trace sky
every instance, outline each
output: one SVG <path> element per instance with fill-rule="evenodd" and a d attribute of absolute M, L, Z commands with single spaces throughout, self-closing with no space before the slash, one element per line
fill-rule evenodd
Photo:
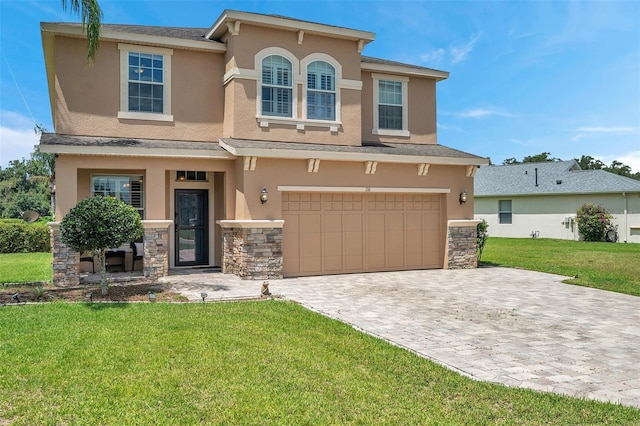
<path fill-rule="evenodd" d="M 210 27 L 224 9 L 288 16 L 294 18 L 373 32 L 377 38 L 365 48 L 363 54 L 451 72 L 449 78 L 437 84 L 438 143 L 491 159 L 494 165 L 513 157 L 520 160 L 525 156 L 549 152 L 551 156 L 565 160 L 589 155 L 607 163 L 617 159 L 640 172 L 640 1 L 497 1 L 222 1 L 100 0 L 105 23 L 169 26 Z M 36 123 L 53 130 L 39 26 L 40 22 L 79 22 L 79 17 L 61 8 L 61 1 L 0 0 L 0 167 L 6 167 L 10 160 L 28 158 L 38 140 L 33 128 Z"/>

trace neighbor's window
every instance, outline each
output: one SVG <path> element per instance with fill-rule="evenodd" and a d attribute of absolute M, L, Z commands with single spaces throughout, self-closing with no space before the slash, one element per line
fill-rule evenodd
<path fill-rule="evenodd" d="M 307 118 L 311 119 L 326 120 L 330 120 L 334 121 L 336 117 L 336 72 L 334 67 L 330 64 L 324 61 L 315 61 L 308 65 L 307 70 Z"/>
<path fill-rule="evenodd" d="M 292 69 L 292 63 L 287 59 L 279 55 L 270 55 L 262 60 L 261 84 L 262 106 L 262 115 L 271 116 L 292 117 L 293 88 Z"/>
<path fill-rule="evenodd" d="M 377 74 L 374 74 L 374 127 L 373 134 L 396 136 L 409 136 L 408 125 L 407 96 L 407 90 L 408 78 L 404 77 L 394 77 Z"/>
<path fill-rule="evenodd" d="M 166 49 L 118 44 L 121 52 L 121 108 L 117 118 L 165 121 L 172 121 L 170 95 L 170 72 L 172 50 Z"/>
<path fill-rule="evenodd" d="M 512 200 L 499 200 L 499 224 L 512 224 Z"/>
<path fill-rule="evenodd" d="M 92 177 L 91 196 L 112 196 L 136 208 L 142 218 L 144 218 L 144 204 L 143 206 L 144 195 L 143 176 L 138 175 L 130 176 L 120 176 L 94 175 Z"/>

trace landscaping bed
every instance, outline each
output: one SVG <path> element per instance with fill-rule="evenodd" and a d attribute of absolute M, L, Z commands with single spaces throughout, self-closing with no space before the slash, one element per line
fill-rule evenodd
<path fill-rule="evenodd" d="M 100 286 L 92 284 L 73 287 L 59 287 L 48 284 L 43 286 L 33 285 L 22 285 L 16 286 L 10 285 L 0 286 L 0 304 L 10 304 L 30 302 L 49 302 L 53 301 L 74 302 L 126 302 L 149 301 L 149 295 L 154 294 L 157 302 L 186 302 L 187 298 L 180 294 L 171 290 L 170 285 L 150 282 L 138 282 L 125 284 L 110 284 L 108 288 L 108 294 L 102 296 Z M 17 298 L 12 297 L 17 294 Z"/>

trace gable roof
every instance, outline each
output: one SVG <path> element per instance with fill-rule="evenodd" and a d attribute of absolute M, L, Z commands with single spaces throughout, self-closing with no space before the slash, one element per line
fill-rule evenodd
<path fill-rule="evenodd" d="M 435 78 L 438 81 L 443 80 L 449 77 L 449 73 L 447 72 L 421 66 L 372 57 L 361 55 L 361 69 L 369 71 L 373 71 L 397 73 L 415 75 Z"/>
<path fill-rule="evenodd" d="M 477 171 L 474 181 L 474 193 L 476 197 L 491 196 L 509 196 L 579 194 L 604 193 L 640 192 L 640 181 L 601 170 L 582 170 L 575 160 L 567 161 L 535 163 L 482 167 Z"/>

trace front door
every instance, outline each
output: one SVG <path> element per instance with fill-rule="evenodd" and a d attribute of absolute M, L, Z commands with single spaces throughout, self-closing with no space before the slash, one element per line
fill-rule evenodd
<path fill-rule="evenodd" d="M 205 265 L 209 264 L 208 248 L 208 190 L 175 190 L 175 266 Z"/>

